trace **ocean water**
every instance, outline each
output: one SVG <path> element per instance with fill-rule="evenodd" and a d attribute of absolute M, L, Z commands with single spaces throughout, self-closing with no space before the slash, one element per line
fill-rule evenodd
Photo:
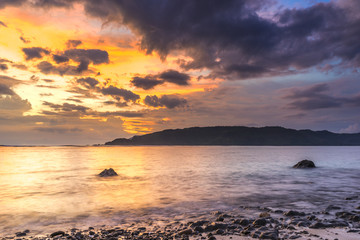
<path fill-rule="evenodd" d="M 133 147 L 113 146 L 111 147 L 0 147 L 0 236 L 10 234 L 27 229 L 39 233 L 74 227 L 80 228 L 90 226 L 111 225 L 147 218 L 166 218 L 183 214 L 200 214 L 208 211 L 237 209 L 241 206 L 259 206 L 307 211 L 323 210 L 330 204 L 341 204 L 345 197 L 360 195 L 360 147 L 255 147 L 233 146 L 139 146 Z M 293 165 L 303 159 L 311 159 L 317 164 L 317 169 L 292 169 Z M 120 176 L 108 178 L 101 178 L 96 175 L 109 166 L 114 169 Z"/>

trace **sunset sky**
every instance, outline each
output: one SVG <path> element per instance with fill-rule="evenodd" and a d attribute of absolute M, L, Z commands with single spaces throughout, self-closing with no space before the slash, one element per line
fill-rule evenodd
<path fill-rule="evenodd" d="M 180 128 L 196 126 L 281 126 L 298 129 L 327 130 L 344 133 L 360 132 L 360 0 L 295 0 L 291 1 L 279 0 L 80 0 L 0 0 L 0 144 L 88 144 L 103 143 L 119 137 L 127 137 L 172 128 Z"/>

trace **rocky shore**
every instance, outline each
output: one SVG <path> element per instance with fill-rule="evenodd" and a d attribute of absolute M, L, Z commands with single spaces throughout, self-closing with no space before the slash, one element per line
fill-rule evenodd
<path fill-rule="evenodd" d="M 315 212 L 307 212 L 257 207 L 240 207 L 234 211 L 222 212 L 218 211 L 201 214 L 197 216 L 185 216 L 170 218 L 159 220 L 152 219 L 138 221 L 117 226 L 109 226 L 90 227 L 83 229 L 75 229 L 61 230 L 43 235 L 36 235 L 30 230 L 14 233 L 14 235 L 0 238 L 1 239 L 72 239 L 76 240 L 89 239 L 109 239 L 113 240 L 118 239 L 235 239 L 233 240 L 253 239 L 330 239 L 347 240 L 360 239 L 360 211 L 359 200 L 357 196 L 347 197 L 345 202 L 352 203 L 350 210 L 348 205 L 346 210 L 341 206 L 328 205 L 323 211 Z"/>

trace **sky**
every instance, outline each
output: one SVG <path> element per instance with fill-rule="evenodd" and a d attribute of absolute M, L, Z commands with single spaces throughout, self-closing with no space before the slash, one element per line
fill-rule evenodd
<path fill-rule="evenodd" d="M 201 126 L 280 126 L 297 129 L 327 130 L 340 133 L 351 133 L 360 132 L 360 40 L 360 0 L 227 0 L 36 0 L 0 0 L 0 144 L 7 145 L 98 144 L 121 137 L 129 137 L 167 129 Z"/>

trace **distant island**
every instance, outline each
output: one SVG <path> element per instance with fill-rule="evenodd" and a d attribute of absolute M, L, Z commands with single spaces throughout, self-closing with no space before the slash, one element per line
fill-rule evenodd
<path fill-rule="evenodd" d="M 247 146 L 360 146 L 360 133 L 350 134 L 342 134 L 325 131 L 299 130 L 289 129 L 281 127 L 263 127 L 225 126 L 219 126 L 215 127 L 196 127 L 181 129 L 171 129 L 138 136 L 134 136 L 130 138 L 119 138 L 104 144 L 107 145 L 179 145 L 228 146 L 234 145 Z"/>

